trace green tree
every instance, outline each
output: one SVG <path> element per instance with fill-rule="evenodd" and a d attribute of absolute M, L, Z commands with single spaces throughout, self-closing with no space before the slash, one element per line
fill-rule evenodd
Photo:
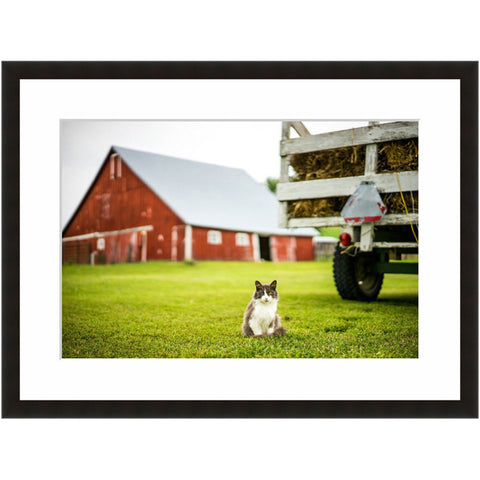
<path fill-rule="evenodd" d="M 278 181 L 279 181 L 278 178 L 276 178 L 268 177 L 266 180 L 266 184 L 269 189 L 272 193 L 276 193 Z"/>

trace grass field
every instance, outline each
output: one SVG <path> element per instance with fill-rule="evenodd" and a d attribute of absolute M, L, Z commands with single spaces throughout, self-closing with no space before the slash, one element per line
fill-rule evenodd
<path fill-rule="evenodd" d="M 417 275 L 386 275 L 378 301 L 371 303 L 344 301 L 338 295 L 333 284 L 331 261 L 291 263 L 201 262 L 194 265 L 165 262 L 152 262 L 141 264 L 121 264 L 101 266 L 67 265 L 63 267 L 63 302 L 62 349 L 64 358 L 75 358 L 234 357 L 277 358 L 312 357 L 316 358 L 371 357 L 413 358 L 418 356 L 418 338 Z M 278 311 L 288 332 L 285 336 L 274 338 L 244 338 L 241 333 L 243 312 L 252 295 L 256 278 L 264 283 L 277 279 L 280 298 Z"/>

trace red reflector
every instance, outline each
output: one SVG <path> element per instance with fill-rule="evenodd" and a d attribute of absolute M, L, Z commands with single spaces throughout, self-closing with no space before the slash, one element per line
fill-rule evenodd
<path fill-rule="evenodd" d="M 344 232 L 340 234 L 339 238 L 341 245 L 346 246 L 350 245 L 352 241 L 351 235 L 346 232 Z"/>

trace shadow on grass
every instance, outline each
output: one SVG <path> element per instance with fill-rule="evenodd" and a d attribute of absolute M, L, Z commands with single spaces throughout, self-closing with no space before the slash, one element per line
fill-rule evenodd
<path fill-rule="evenodd" d="M 371 304 L 379 303 L 377 304 L 383 304 L 387 305 L 396 306 L 413 305 L 418 306 L 418 295 L 397 295 L 399 296 L 383 297 L 378 299 Z"/>

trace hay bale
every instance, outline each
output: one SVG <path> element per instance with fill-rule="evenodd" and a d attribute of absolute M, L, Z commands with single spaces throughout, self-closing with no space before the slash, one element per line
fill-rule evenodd
<path fill-rule="evenodd" d="M 366 145 L 358 146 L 340 148 L 308 153 L 292 155 L 290 164 L 295 172 L 290 181 L 305 181 L 318 179 L 339 178 L 364 175 Z M 377 173 L 397 172 L 418 170 L 418 138 L 379 143 L 378 147 Z M 349 197 L 332 197 L 330 198 L 293 201 L 288 202 L 288 215 L 295 218 L 338 216 Z M 404 213 L 405 209 L 399 192 L 381 195 L 389 213 Z M 409 213 L 418 212 L 418 192 L 403 192 Z"/>
<path fill-rule="evenodd" d="M 396 213 L 401 214 L 406 213 L 404 204 L 402 200 L 400 192 L 396 192 L 392 193 L 386 194 L 381 195 L 383 201 L 387 208 L 387 213 Z M 403 196 L 409 213 L 418 213 L 418 192 L 403 192 Z"/>
<path fill-rule="evenodd" d="M 289 216 L 296 218 L 317 217 L 338 216 L 348 198 L 349 197 L 333 197 L 331 198 L 315 199 L 294 201 L 288 202 L 288 212 Z"/>
<path fill-rule="evenodd" d="M 365 166 L 365 159 L 366 145 L 340 148 L 292 155 L 290 164 L 294 170 L 295 174 L 291 180 L 296 181 L 345 177 L 363 175 Z M 408 139 L 378 143 L 378 153 L 377 172 L 408 171 L 418 170 L 418 139 Z"/>
<path fill-rule="evenodd" d="M 418 139 L 409 139 L 382 143 L 378 144 L 377 173 L 390 172 L 413 171 L 418 170 Z"/>
<path fill-rule="evenodd" d="M 364 171 L 365 155 L 365 146 L 355 146 L 326 150 L 318 152 L 312 152 L 292 155 L 290 163 L 294 170 L 295 174 L 292 180 L 297 181 L 345 177 L 352 176 L 362 175 Z"/>

